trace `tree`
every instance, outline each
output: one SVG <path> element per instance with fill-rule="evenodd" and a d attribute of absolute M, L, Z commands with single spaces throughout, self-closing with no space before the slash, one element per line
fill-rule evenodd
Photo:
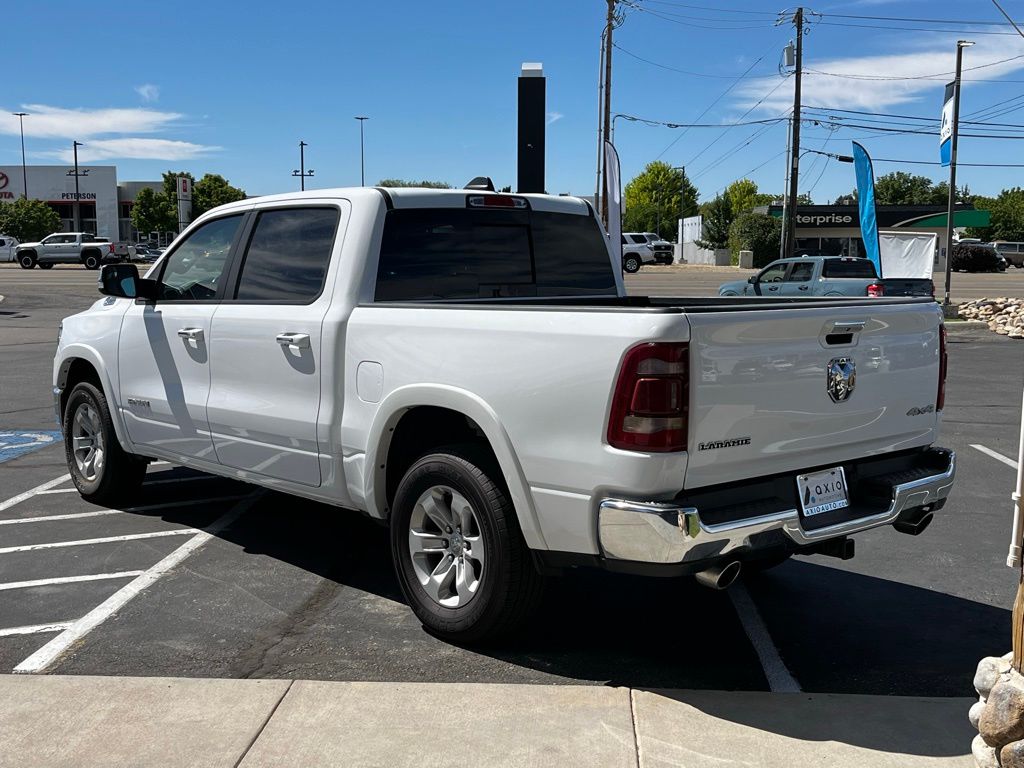
<path fill-rule="evenodd" d="M 733 216 L 730 199 L 724 194 L 720 194 L 713 200 L 701 206 L 701 213 L 703 217 L 702 239 L 696 242 L 700 248 L 714 250 L 729 247 L 729 230 L 733 220 Z"/>
<path fill-rule="evenodd" d="M 383 179 L 379 181 L 377 186 L 394 188 L 411 187 L 441 189 L 449 189 L 454 188 L 449 183 L 441 181 L 431 181 L 427 180 L 417 181 L 410 181 L 398 179 Z"/>
<path fill-rule="evenodd" d="M 60 215 L 48 205 L 42 201 L 20 198 L 13 202 L 0 204 L 0 232 L 23 242 L 33 242 L 61 229 Z"/>
<path fill-rule="evenodd" d="M 948 182 L 943 181 L 937 184 L 925 176 L 914 175 L 901 171 L 897 171 L 878 177 L 875 181 L 875 193 L 876 203 L 880 205 L 946 205 L 948 201 Z M 971 198 L 968 187 L 958 187 L 956 201 L 960 203 L 966 202 Z M 855 204 L 858 198 L 858 191 L 854 189 L 849 196 L 843 196 L 844 204 Z M 849 203 L 846 199 L 853 199 Z"/>
<path fill-rule="evenodd" d="M 245 191 L 231 185 L 222 175 L 206 173 L 199 181 L 195 182 L 193 187 L 192 218 L 196 218 L 207 211 L 220 205 L 245 199 L 246 195 Z"/>
<path fill-rule="evenodd" d="M 991 240 L 1024 241 L 1024 189 L 1017 187 L 1009 189 L 1004 189 L 994 201 L 989 209 L 991 214 Z"/>
<path fill-rule="evenodd" d="M 736 217 L 729 229 L 729 246 L 735 256 L 741 250 L 749 250 L 753 252 L 753 267 L 762 268 L 779 256 L 782 228 L 782 219 L 769 215 L 747 212 Z"/>
<path fill-rule="evenodd" d="M 176 209 L 177 199 L 177 177 L 182 176 L 186 177 L 191 181 L 194 189 L 195 179 L 191 172 L 183 171 L 178 172 L 168 171 L 162 174 L 163 184 L 163 194 L 167 201 Z"/>
<path fill-rule="evenodd" d="M 685 217 L 695 215 L 698 210 L 697 204 L 698 192 L 682 170 L 676 169 L 663 162 L 653 161 L 626 185 L 624 193 L 624 227 L 625 231 L 654 232 L 673 240 L 677 233 L 676 221 L 681 216 Z"/>
<path fill-rule="evenodd" d="M 163 232 L 172 231 L 177 228 L 177 214 L 173 204 L 169 202 L 163 192 L 155 192 L 152 188 L 144 187 L 138 194 L 131 209 L 131 219 L 132 225 L 141 235 L 146 236 L 152 232 Z"/>
<path fill-rule="evenodd" d="M 733 214 L 738 215 L 750 211 L 756 207 L 769 205 L 777 198 L 774 194 L 759 193 L 757 183 L 745 178 L 734 182 L 726 188 L 725 194 L 729 197 Z"/>

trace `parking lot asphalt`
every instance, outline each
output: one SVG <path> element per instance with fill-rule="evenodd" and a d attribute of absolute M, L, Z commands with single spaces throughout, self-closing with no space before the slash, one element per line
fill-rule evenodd
<path fill-rule="evenodd" d="M 886 528 L 858 535 L 856 559 L 799 558 L 721 594 L 686 580 L 643 579 L 579 570 L 551 583 L 540 611 L 518 635 L 486 649 L 468 649 L 441 642 L 424 631 L 402 601 L 391 570 L 385 530 L 363 517 L 165 464 L 153 465 L 137 505 L 114 512 L 90 505 L 69 491 L 61 446 L 45 447 L 0 463 L 0 673 L 44 662 L 39 671 L 69 674 L 456 682 L 586 683 L 659 688 L 762 690 L 793 684 L 803 691 L 938 696 L 969 696 L 974 667 L 981 656 L 1006 652 L 1016 575 L 1003 565 L 1009 536 L 1014 469 L 971 446 L 1015 457 L 1024 363 L 1015 342 L 974 328 L 950 335 L 950 380 L 941 441 L 959 452 L 959 478 L 951 500 L 923 536 L 909 537 Z M 0 431 L 53 430 L 50 373 L 57 320 L 95 301 L 94 274 L 74 267 L 43 272 L 0 271 Z M 693 294 L 694 269 L 639 273 L 675 295 Z M 1024 286 L 1013 272 L 985 278 L 1010 280 Z M 105 577 L 87 581 L 68 580 L 85 575 Z M 46 626 L 48 631 L 9 632 Z"/>

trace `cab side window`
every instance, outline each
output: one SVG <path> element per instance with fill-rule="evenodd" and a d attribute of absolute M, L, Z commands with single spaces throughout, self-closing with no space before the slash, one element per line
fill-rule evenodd
<path fill-rule="evenodd" d="M 789 282 L 806 282 L 811 280 L 814 272 L 814 264 L 810 262 L 795 262 L 789 276 L 786 281 Z"/>
<path fill-rule="evenodd" d="M 243 215 L 239 214 L 209 221 L 191 233 L 184 241 L 180 243 L 164 262 L 159 281 L 160 285 L 159 298 L 163 300 L 210 301 L 215 299 L 223 279 L 229 253 L 243 219 Z"/>
<path fill-rule="evenodd" d="M 239 301 L 294 303 L 309 303 L 315 300 L 322 292 L 332 252 L 340 214 L 339 209 L 332 207 L 310 207 L 306 208 L 271 209 L 260 212 L 245 254 L 235 298 Z"/>

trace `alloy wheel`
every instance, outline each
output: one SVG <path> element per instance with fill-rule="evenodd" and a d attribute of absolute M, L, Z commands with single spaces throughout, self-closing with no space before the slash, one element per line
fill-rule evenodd
<path fill-rule="evenodd" d="M 439 485 L 428 489 L 418 499 L 413 509 L 409 525 L 409 554 L 417 580 L 428 596 L 436 603 L 447 608 L 461 608 L 474 598 L 478 591 L 485 571 L 486 555 L 484 543 L 476 513 L 467 499 L 451 487 Z"/>

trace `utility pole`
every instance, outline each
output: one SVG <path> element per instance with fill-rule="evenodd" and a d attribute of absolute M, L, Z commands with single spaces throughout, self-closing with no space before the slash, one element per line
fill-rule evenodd
<path fill-rule="evenodd" d="M 799 177 L 802 73 L 802 46 L 804 27 L 804 7 L 798 7 L 793 18 L 793 22 L 796 28 L 794 102 L 792 119 L 789 177 L 789 191 L 783 242 L 783 257 L 792 256 L 795 246 L 795 230 Z"/>
<path fill-rule="evenodd" d="M 23 188 L 24 192 L 23 196 L 26 200 L 28 198 L 27 191 L 27 175 L 25 155 L 24 133 L 23 126 L 23 118 L 29 114 L 24 112 L 17 112 L 12 114 L 19 117 L 19 121 L 21 140 L 22 168 L 23 172 Z"/>
<path fill-rule="evenodd" d="M 611 134 L 611 86 L 612 64 L 613 32 L 616 20 L 615 13 L 617 0 L 607 0 L 607 10 L 604 49 L 604 94 L 603 117 L 603 129 L 602 136 L 607 140 Z M 603 171 L 603 182 L 601 186 L 601 208 L 602 218 L 607 228 L 608 224 L 608 208 L 606 187 L 608 170 L 602 141 L 601 152 L 601 159 Z"/>
<path fill-rule="evenodd" d="M 959 39 L 957 45 L 956 66 L 955 71 L 953 113 L 950 153 L 950 175 L 947 214 L 946 251 L 944 291 L 944 306 L 950 306 L 951 278 L 951 270 L 953 243 L 956 194 L 956 175 L 958 136 L 958 126 L 960 106 L 962 64 L 963 49 L 975 43 Z"/>
<path fill-rule="evenodd" d="M 304 192 L 304 182 L 306 177 L 312 177 L 315 172 L 311 169 L 307 172 L 304 165 L 304 147 L 308 145 L 303 141 L 299 141 L 300 151 L 300 169 L 293 171 L 291 175 L 300 177 L 300 190 Z"/>

